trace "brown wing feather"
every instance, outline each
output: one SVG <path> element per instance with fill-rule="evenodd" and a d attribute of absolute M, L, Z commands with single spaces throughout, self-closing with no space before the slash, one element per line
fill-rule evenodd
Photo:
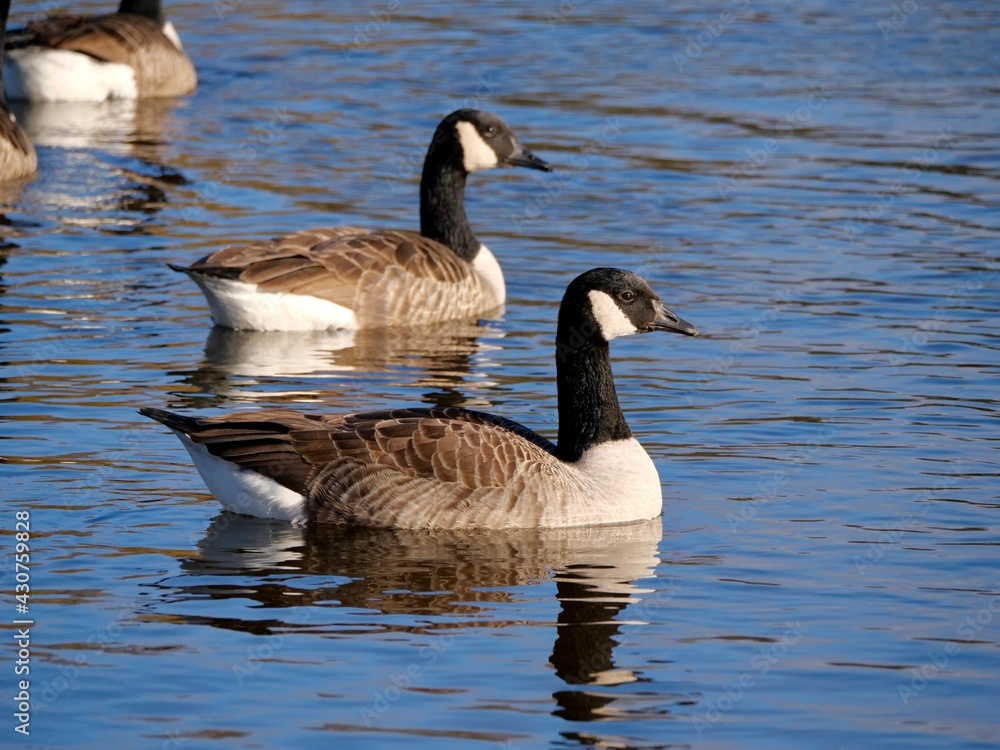
<path fill-rule="evenodd" d="M 346 226 L 311 229 L 245 245 L 224 248 L 201 259 L 190 266 L 188 270 L 238 278 L 239 274 L 256 263 L 295 256 L 308 257 L 310 251 L 316 246 L 329 240 L 356 234 L 364 234 L 368 231 L 362 228 Z"/>
<path fill-rule="evenodd" d="M 148 18 L 132 14 L 115 13 L 101 16 L 56 15 L 27 24 L 25 37 L 18 44 L 28 44 L 84 54 L 104 62 L 126 64 L 135 72 L 137 89 L 140 97 L 178 96 L 193 91 L 197 82 L 195 70 L 189 58 L 165 34 L 160 24 Z"/>
<path fill-rule="evenodd" d="M 196 443 L 204 445 L 211 454 L 267 476 L 287 487 L 304 494 L 308 491 L 308 483 L 316 469 L 294 447 L 290 433 L 294 430 L 307 429 L 317 424 L 318 418 L 286 410 L 264 410 L 259 412 L 230 414 L 225 417 L 200 419 L 179 427 Z M 176 429 L 180 425 L 171 425 Z"/>
<path fill-rule="evenodd" d="M 205 446 L 211 454 L 257 471 L 308 497 L 310 517 L 319 522 L 411 527 L 503 526 L 502 517 L 520 504 L 539 504 L 542 500 L 530 489 L 542 476 L 563 470 L 552 443 L 519 424 L 493 415 L 453 408 L 395 410 L 319 417 L 285 410 L 272 410 L 191 421 L 182 427 L 192 440 Z"/>
<path fill-rule="evenodd" d="M 330 459 L 330 449 L 322 444 L 314 458 L 325 458 L 322 468 L 310 482 L 310 514 L 321 522 L 413 527 L 503 526 L 502 517 L 518 503 L 537 504 L 542 500 L 530 492 L 524 493 L 525 482 L 532 484 L 542 475 L 563 469 L 553 454 L 556 446 L 519 424 L 490 415 L 455 408 L 398 410 L 350 415 L 330 427 L 329 438 L 336 458 Z M 310 461 L 314 460 L 297 432 L 291 432 L 292 445 Z M 317 445 L 316 434 L 304 434 L 310 448 Z"/>
<path fill-rule="evenodd" d="M 459 317 L 470 317 L 500 303 L 467 263 L 445 246 L 414 233 L 395 230 L 368 232 L 351 226 L 298 233 L 269 241 L 223 249 L 196 262 L 187 271 L 236 279 L 257 285 L 260 292 L 297 294 L 314 296 L 354 310 L 359 327 L 369 328 L 403 324 L 416 325 Z"/>
<path fill-rule="evenodd" d="M 240 278 L 243 273 L 251 269 L 257 264 L 296 257 L 308 258 L 311 251 L 317 246 L 330 240 L 356 234 L 366 234 L 367 230 L 356 227 L 330 227 L 302 231 L 271 239 L 243 245 L 226 247 L 200 259 L 186 269 L 192 272 L 231 278 Z"/>

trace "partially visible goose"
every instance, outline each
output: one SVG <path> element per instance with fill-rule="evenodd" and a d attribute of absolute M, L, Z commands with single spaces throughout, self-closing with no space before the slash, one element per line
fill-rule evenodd
<path fill-rule="evenodd" d="M 189 275 L 203 289 L 215 324 L 234 329 L 271 331 L 379 328 L 397 325 L 418 325 L 471 316 L 497 307 L 506 300 L 503 274 L 493 254 L 473 236 L 464 207 L 464 190 L 468 174 L 488 168 L 518 166 L 548 171 L 552 168 L 520 145 L 510 128 L 498 117 L 480 110 L 462 109 L 449 114 L 437 127 L 426 155 L 420 187 L 420 233 L 393 230 L 373 232 L 355 227 L 337 227 L 303 231 L 262 242 L 222 249 L 187 267 L 170 266 Z"/>
<path fill-rule="evenodd" d="M 39 102 L 68 101 L 103 101 L 109 99 L 135 99 L 179 96 L 194 91 L 197 81 L 195 70 L 172 24 L 164 21 L 160 0 L 122 0 L 117 13 L 95 16 L 55 15 L 29 23 L 26 28 L 11 32 L 6 48 L 9 71 L 5 84 L 7 98 Z"/>
<path fill-rule="evenodd" d="M 37 157 L 34 147 L 12 113 L 8 109 L 5 98 L 0 91 L 0 181 L 19 179 L 37 172 Z M 3 47 L 6 31 L 6 25 L 11 0 L 0 0 L 0 48 Z M 0 81 L 3 77 L 3 62 L 0 58 Z"/>
<path fill-rule="evenodd" d="M 668 311 L 643 278 L 624 270 L 601 268 L 583 273 L 568 286 L 560 308 L 556 338 L 559 429 L 557 445 L 521 425 L 502 417 L 457 408 L 405 409 L 347 415 L 319 416 L 284 410 L 237 413 L 215 418 L 191 418 L 156 409 L 143 409 L 139 412 L 166 425 L 178 435 L 212 493 L 229 511 L 267 518 L 397 528 L 490 529 L 614 524 L 655 518 L 662 510 L 661 486 L 654 464 L 630 431 L 615 394 L 608 342 L 615 337 L 660 330 L 695 336 L 697 329 Z"/>

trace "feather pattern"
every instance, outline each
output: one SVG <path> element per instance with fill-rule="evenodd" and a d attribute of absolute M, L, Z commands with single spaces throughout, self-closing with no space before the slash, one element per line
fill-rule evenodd
<path fill-rule="evenodd" d="M 225 277 L 254 285 L 260 293 L 281 293 L 315 297 L 354 311 L 358 328 L 426 324 L 459 317 L 469 317 L 502 304 L 488 282 L 448 247 L 415 233 L 395 230 L 369 232 L 351 227 L 339 227 L 303 232 L 245 246 L 225 248 L 198 261 L 185 270 L 193 276 L 204 275 Z"/>
<path fill-rule="evenodd" d="M 318 416 L 283 410 L 268 410 L 176 423 L 164 412 L 147 408 L 143 413 L 185 433 L 190 440 L 205 447 L 213 456 L 259 473 L 306 497 L 308 517 L 317 522 L 400 528 L 502 528 L 567 526 L 616 522 L 613 487 L 603 487 L 586 473 L 554 457 L 555 445 L 529 429 L 506 418 L 458 408 L 428 408 Z M 648 517 L 658 515 L 658 505 Z"/>

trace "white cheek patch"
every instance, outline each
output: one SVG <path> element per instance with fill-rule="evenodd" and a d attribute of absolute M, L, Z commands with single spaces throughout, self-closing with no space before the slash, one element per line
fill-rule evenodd
<path fill-rule="evenodd" d="M 461 121 L 456 124 L 456 129 L 463 152 L 463 165 L 466 171 L 470 173 L 479 170 L 497 167 L 499 162 L 496 152 L 484 140 L 475 127 L 469 122 Z"/>
<path fill-rule="evenodd" d="M 589 290 L 588 295 L 592 312 L 605 341 L 609 341 L 617 337 L 635 334 L 639 332 L 636 327 L 620 308 L 616 302 L 607 293 L 596 290 Z"/>

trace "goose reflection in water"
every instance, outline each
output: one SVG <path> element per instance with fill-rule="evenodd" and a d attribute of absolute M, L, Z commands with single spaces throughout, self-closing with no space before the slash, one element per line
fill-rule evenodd
<path fill-rule="evenodd" d="M 117 214 L 113 219 L 118 232 L 128 225 L 120 213 L 154 215 L 166 205 L 171 191 L 189 182 L 179 171 L 164 163 L 165 131 L 169 129 L 170 119 L 178 101 L 170 99 L 110 100 L 102 102 L 76 102 L 12 103 L 12 110 L 36 146 L 70 150 L 74 155 L 65 161 L 72 167 L 72 175 L 61 174 L 55 182 L 39 181 L 40 188 L 52 190 L 51 201 L 60 205 L 68 199 L 61 196 L 70 181 L 76 186 L 70 199 L 75 207 L 83 200 L 91 203 L 95 214 L 86 220 L 79 214 L 75 221 L 102 225 L 112 220 L 102 212 Z M 79 188 L 106 187 L 112 183 L 116 189 L 112 195 L 79 195 Z M 125 177 L 125 184 L 108 182 L 106 174 L 109 170 Z M 136 159 L 142 170 L 122 165 Z M 132 223 L 132 231 L 139 231 L 145 223 L 139 221 Z"/>
<path fill-rule="evenodd" d="M 386 385 L 405 385 L 427 390 L 423 402 L 436 406 L 462 406 L 468 408 L 489 408 L 493 404 L 487 400 L 466 395 L 462 386 L 474 383 L 476 389 L 498 385 L 489 375 L 500 367 L 489 355 L 501 346 L 488 340 L 503 338 L 503 331 L 485 321 L 466 319 L 449 321 L 429 326 L 400 327 L 354 331 L 288 332 L 236 331 L 220 327 L 212 328 L 206 341 L 203 360 L 197 370 L 183 374 L 182 382 L 196 387 L 200 393 L 209 393 L 230 400 L 254 400 L 265 398 L 270 403 L 301 400 L 304 395 L 318 396 L 321 391 L 302 382 L 303 375 L 325 380 L 351 377 L 358 374 L 386 373 Z M 328 397 L 324 391 L 324 407 L 332 410 L 338 407 L 336 393 Z M 343 409 L 357 411 L 357 403 L 345 402 Z M 183 406 L 202 406 L 204 402 L 196 398 Z M 264 381 L 270 381 L 273 388 L 260 389 Z M 297 378 L 284 388 L 283 378 Z"/>
<path fill-rule="evenodd" d="M 658 596 L 636 582 L 653 577 L 658 560 L 657 548 L 662 536 L 662 519 L 621 526 L 493 533 L 421 532 L 324 526 L 299 527 L 224 513 L 216 517 L 198 544 L 199 554 L 182 560 L 180 576 L 158 582 L 161 593 L 159 608 L 170 608 L 173 614 L 157 613 L 157 620 L 217 627 L 264 635 L 299 632 L 303 638 L 317 633 L 356 636 L 374 632 L 423 633 L 435 631 L 460 638 L 463 628 L 524 626 L 523 619 L 510 622 L 494 619 L 498 604 L 516 601 L 525 594 L 511 589 L 554 580 L 559 605 L 550 664 L 567 688 L 554 692 L 554 714 L 572 721 L 607 719 L 626 712 L 616 711 L 614 686 L 643 679 L 636 672 L 615 667 L 614 650 L 623 624 L 639 624 L 634 617 L 620 616 L 630 604 L 639 613 L 647 609 L 644 600 Z M 232 617 L 233 606 L 221 606 L 230 616 L 179 614 L 187 602 L 230 600 L 253 603 L 254 620 Z M 338 607 L 312 607 L 323 602 L 335 602 Z"/>

